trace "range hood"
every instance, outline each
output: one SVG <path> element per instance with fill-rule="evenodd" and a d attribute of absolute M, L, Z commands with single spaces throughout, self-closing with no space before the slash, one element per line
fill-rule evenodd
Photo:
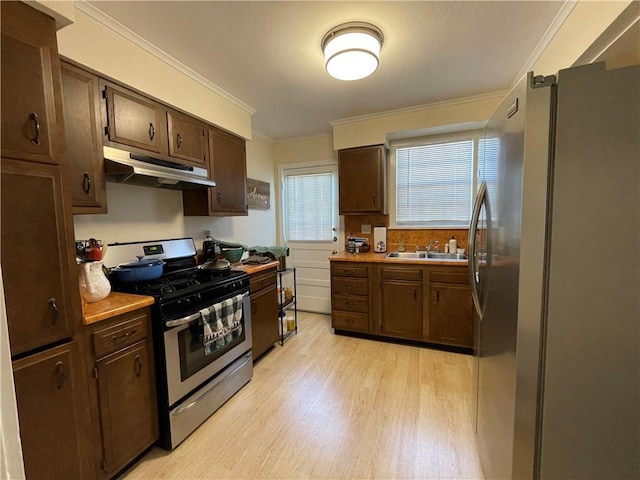
<path fill-rule="evenodd" d="M 150 187 L 180 190 L 200 189 L 212 187 L 216 185 L 214 181 L 208 180 L 208 174 L 206 169 L 197 167 L 189 166 L 167 160 L 131 153 L 125 150 L 103 146 L 105 181 L 131 184 Z"/>

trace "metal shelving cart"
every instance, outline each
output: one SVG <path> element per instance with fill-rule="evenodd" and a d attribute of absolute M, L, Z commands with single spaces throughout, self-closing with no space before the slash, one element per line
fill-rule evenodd
<path fill-rule="evenodd" d="M 296 268 L 286 268 L 277 272 L 278 286 L 279 295 L 278 300 L 278 310 L 280 341 L 281 345 L 292 335 L 297 333 L 298 328 L 297 321 L 297 303 L 296 280 Z M 293 325 L 288 321 L 292 312 Z"/>

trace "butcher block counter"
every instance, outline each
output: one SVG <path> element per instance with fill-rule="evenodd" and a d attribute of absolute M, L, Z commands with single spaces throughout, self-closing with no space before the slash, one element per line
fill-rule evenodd
<path fill-rule="evenodd" d="M 111 292 L 107 298 L 97 302 L 83 304 L 83 319 L 85 325 L 89 325 L 126 313 L 134 311 L 153 304 L 155 300 L 150 296 L 137 295 L 117 292 Z"/>
<path fill-rule="evenodd" d="M 275 260 L 264 264 L 244 264 L 232 265 L 232 270 L 240 271 L 244 271 L 250 275 L 263 271 L 268 270 L 274 267 L 279 265 L 279 262 Z"/>

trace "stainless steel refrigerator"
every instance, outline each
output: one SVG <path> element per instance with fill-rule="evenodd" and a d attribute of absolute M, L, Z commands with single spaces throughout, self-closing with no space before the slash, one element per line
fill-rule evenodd
<path fill-rule="evenodd" d="M 640 478 L 640 267 L 640 66 L 608 71 L 603 63 L 561 70 L 557 76 L 543 77 L 530 74 L 513 88 L 488 122 L 480 152 L 479 187 L 470 228 L 470 274 L 476 311 L 477 401 L 476 429 L 478 449 L 486 478 L 531 478 L 554 479 L 579 478 Z"/>

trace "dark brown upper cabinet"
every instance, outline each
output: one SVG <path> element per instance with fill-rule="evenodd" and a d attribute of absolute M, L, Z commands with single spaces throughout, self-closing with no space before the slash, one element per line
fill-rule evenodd
<path fill-rule="evenodd" d="M 1 128 L 2 142 L 1 151 L 2 157 L 53 164 L 58 164 L 60 152 L 58 146 L 63 144 L 60 137 L 64 135 L 62 105 L 60 97 L 53 92 L 60 92 L 59 62 L 56 39 L 55 23 L 45 14 L 29 14 L 32 8 L 21 2 L 2 2 L 1 42 L 1 86 L 2 117 Z"/>
<path fill-rule="evenodd" d="M 174 111 L 168 110 L 167 116 L 169 143 L 169 155 L 178 159 L 185 163 L 207 169 L 208 159 L 208 126 L 202 122 L 192 117 Z"/>
<path fill-rule="evenodd" d="M 65 62 L 61 62 L 61 66 L 67 152 L 67 159 L 69 166 L 72 198 L 73 197 L 73 214 L 88 213 L 94 214 L 107 213 L 106 190 L 104 175 L 100 111 L 100 94 L 99 77 Z"/>
<path fill-rule="evenodd" d="M 104 139 L 104 145 L 133 147 L 153 154 L 168 155 L 166 107 L 150 99 L 131 91 L 103 80 L 102 85 L 106 111 L 106 121 Z"/>
<path fill-rule="evenodd" d="M 338 158 L 339 174 L 339 211 L 340 215 L 353 214 L 386 214 L 386 150 L 383 144 L 374 146 L 362 147 L 340 150 Z"/>
<path fill-rule="evenodd" d="M 246 149 L 245 140 L 215 127 L 210 127 L 209 132 L 209 178 L 216 182 L 216 186 L 205 190 L 193 190 L 183 191 L 183 202 L 184 216 L 241 216 L 248 215 L 248 207 L 246 197 Z"/>

